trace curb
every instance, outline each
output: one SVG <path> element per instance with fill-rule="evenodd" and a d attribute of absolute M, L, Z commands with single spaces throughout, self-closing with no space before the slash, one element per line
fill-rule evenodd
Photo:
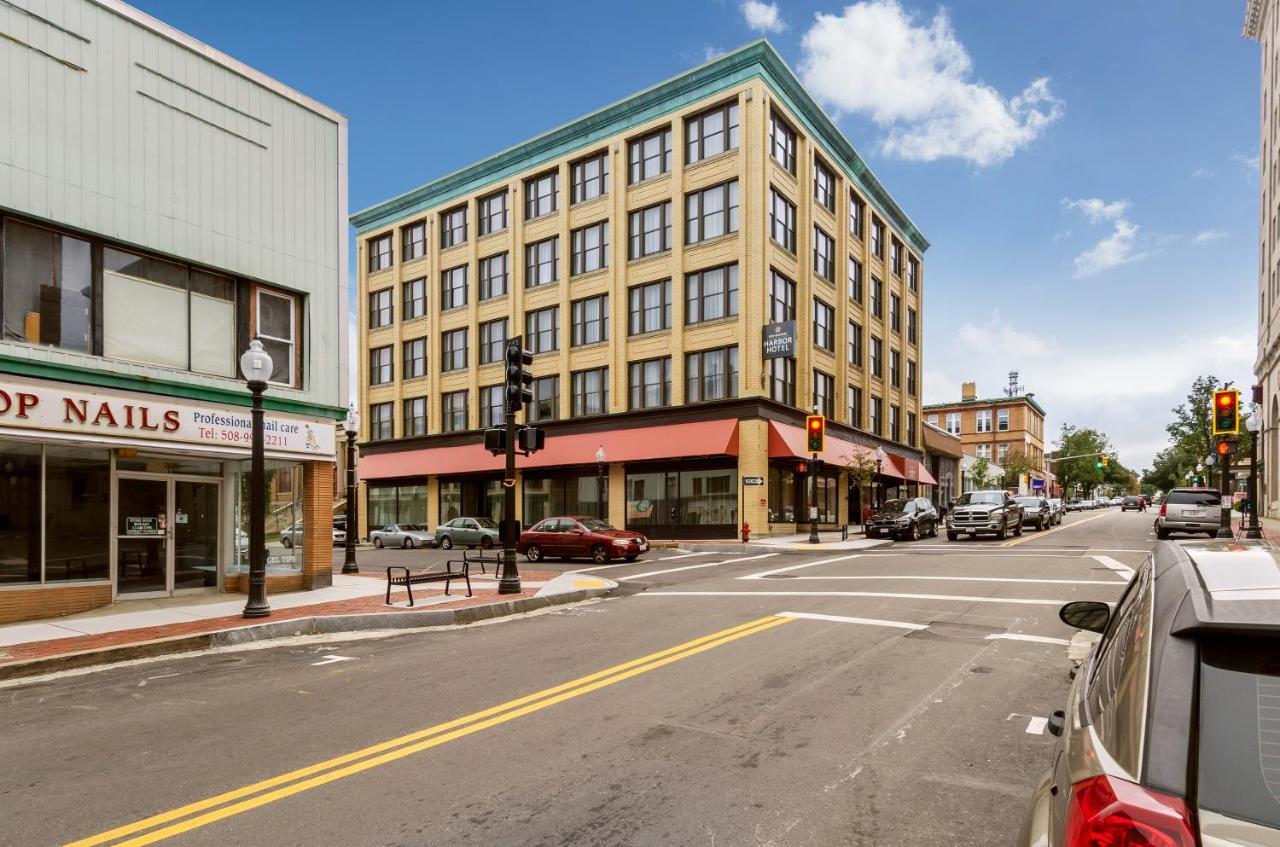
<path fill-rule="evenodd" d="M 891 544 L 892 540 L 884 539 L 877 544 L 854 548 L 833 546 L 844 542 L 832 542 L 809 545 L 801 543 L 786 545 L 749 542 L 699 543 L 682 543 L 679 548 L 692 552 L 709 552 L 722 553 L 731 555 L 741 552 L 761 553 L 804 552 L 808 551 L 817 552 L 838 552 L 871 549 Z"/>
<path fill-rule="evenodd" d="M 209 648 L 244 644 L 270 639 L 306 635 L 464 625 L 603 596 L 617 586 L 577 590 L 548 596 L 537 596 L 454 609 L 424 609 L 420 611 L 303 617 L 193 635 L 177 636 L 33 659 L 0 665 L 0 681 L 16 679 L 130 660 L 197 651 Z"/>

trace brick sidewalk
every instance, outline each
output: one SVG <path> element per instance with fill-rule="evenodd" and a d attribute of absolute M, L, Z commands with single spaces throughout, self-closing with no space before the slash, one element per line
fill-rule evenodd
<path fill-rule="evenodd" d="M 443 596 L 445 589 L 424 586 L 414 588 L 414 599 L 420 604 L 412 608 L 407 606 L 407 591 L 394 589 L 391 596 L 393 605 L 387 605 L 382 594 L 274 610 L 269 618 L 249 619 L 236 615 L 73 637 L 21 643 L 0 648 L 0 667 L 19 662 L 119 646 L 142 644 L 154 640 L 226 631 L 268 623 L 301 618 L 377 613 L 409 613 L 427 610 L 447 610 L 500 603 L 534 596 L 539 590 L 537 586 L 528 586 L 519 594 L 498 595 L 488 590 L 478 591 L 469 599 L 464 593 L 455 600 L 424 605 L 421 601 Z M 544 583 L 555 577 L 557 573 L 524 571 L 520 576 L 529 583 Z M 451 596 L 457 595 L 458 589 L 456 584 L 451 590 Z"/>

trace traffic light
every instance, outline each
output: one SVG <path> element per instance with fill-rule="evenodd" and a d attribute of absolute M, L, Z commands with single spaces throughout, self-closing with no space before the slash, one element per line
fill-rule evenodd
<path fill-rule="evenodd" d="M 1095 461 L 1095 468 L 1101 470 L 1104 466 L 1103 457 L 1099 456 Z"/>
<path fill-rule="evenodd" d="M 1235 389 L 1222 389 L 1214 392 L 1213 399 L 1213 419 L 1212 434 L 1216 436 L 1221 435 L 1236 435 L 1239 431 L 1239 392 Z"/>
<path fill-rule="evenodd" d="M 807 451 L 811 453 L 821 453 L 824 447 L 825 425 L 825 418 L 820 415 L 811 415 L 806 417 Z"/>
<path fill-rule="evenodd" d="M 1103 453 L 1100 458 L 1102 468 L 1106 468 L 1109 467 L 1109 456 Z"/>
<path fill-rule="evenodd" d="M 525 405 L 533 401 L 532 385 L 533 377 L 528 368 L 532 363 L 532 354 L 523 348 L 521 336 L 516 336 L 508 341 L 505 353 L 506 366 L 505 385 L 506 411 L 512 414 L 522 411 Z"/>
<path fill-rule="evenodd" d="M 1216 451 L 1219 456 L 1226 456 L 1232 452 L 1233 443 L 1225 439 L 1218 442 L 1216 446 Z"/>

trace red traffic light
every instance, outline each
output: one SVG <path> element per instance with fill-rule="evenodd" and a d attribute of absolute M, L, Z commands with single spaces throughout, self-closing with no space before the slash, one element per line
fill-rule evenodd
<path fill-rule="evenodd" d="M 1220 406 L 1227 407 L 1234 401 L 1229 392 L 1220 392 L 1217 397 L 1217 401 Z"/>
<path fill-rule="evenodd" d="M 1239 400 L 1239 392 L 1234 389 L 1221 389 L 1214 392 L 1214 412 L 1212 418 L 1212 434 L 1216 436 L 1223 435 L 1234 435 L 1239 432 L 1239 419 L 1240 415 Z"/>
<path fill-rule="evenodd" d="M 797 464 L 796 471 L 802 474 L 807 472 L 808 468 L 806 462 L 801 462 Z"/>
<path fill-rule="evenodd" d="M 806 417 L 807 449 L 811 453 L 823 453 L 825 430 L 825 417 L 818 415 L 810 415 Z"/>
<path fill-rule="evenodd" d="M 1216 446 L 1216 450 L 1218 454 L 1224 456 L 1231 452 L 1231 446 L 1230 442 L 1224 440 L 1218 442 Z"/>

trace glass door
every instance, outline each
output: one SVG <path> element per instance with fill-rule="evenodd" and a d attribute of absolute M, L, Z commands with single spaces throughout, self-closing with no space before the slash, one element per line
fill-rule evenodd
<path fill-rule="evenodd" d="M 117 595 L 123 597 L 163 596 L 169 592 L 169 483 L 166 479 L 136 478 L 120 476 L 117 481 L 116 574 Z"/>
<path fill-rule="evenodd" d="M 215 482 L 199 482 L 176 478 L 172 483 L 174 487 L 173 540 L 173 588 L 174 593 L 194 589 L 216 588 L 218 583 L 219 497 L 219 485 Z"/>

